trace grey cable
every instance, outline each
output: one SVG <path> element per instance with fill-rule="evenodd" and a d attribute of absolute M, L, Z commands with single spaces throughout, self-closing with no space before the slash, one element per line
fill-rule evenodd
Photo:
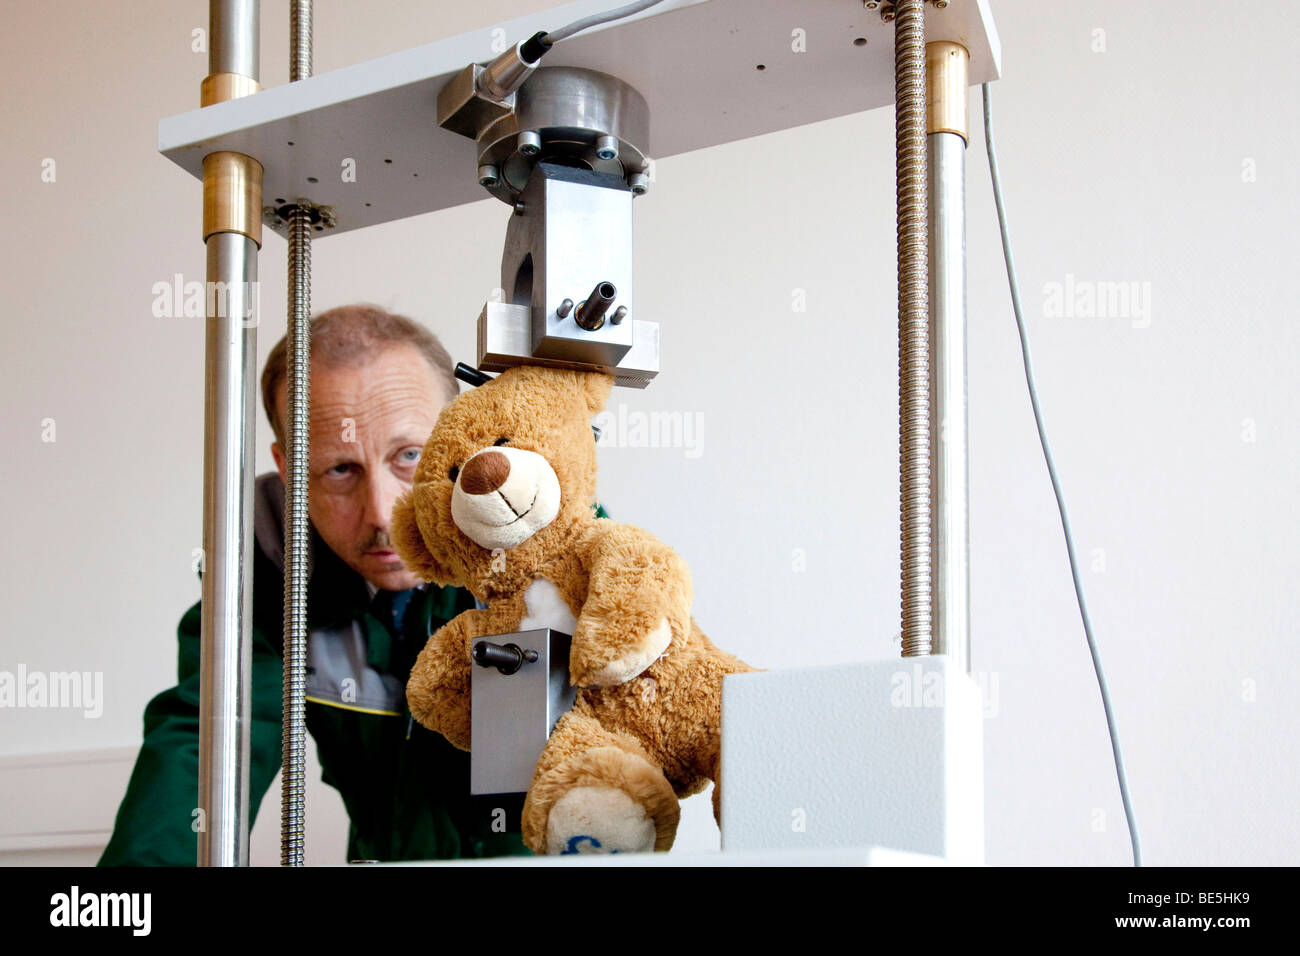
<path fill-rule="evenodd" d="M 994 144 L 991 102 L 989 83 L 982 83 L 984 132 L 990 171 L 1011 298 L 1020 341 L 1026 380 L 1040 443 L 1056 500 L 1063 530 L 1075 593 L 1102 701 L 1115 764 L 1117 779 L 1128 826 L 1134 866 L 1143 866 L 1139 834 L 1131 802 L 1120 741 L 1116 727 L 1109 693 L 1082 587 L 1072 532 L 1057 472 L 1043 422 L 1035 381 L 1030 350 L 1013 260 Z"/>
<path fill-rule="evenodd" d="M 555 31 L 549 32 L 544 38 L 544 42 L 551 44 L 557 43 L 591 27 L 631 16 L 658 4 L 664 0 L 641 0 L 600 14 L 593 14 L 575 21 Z"/>

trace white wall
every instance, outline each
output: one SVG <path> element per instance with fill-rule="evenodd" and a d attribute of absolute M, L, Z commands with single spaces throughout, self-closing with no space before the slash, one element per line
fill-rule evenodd
<path fill-rule="evenodd" d="M 1230 16 L 1209 0 L 1075 4 L 995 0 L 1005 76 L 995 87 L 1002 168 L 1045 410 L 1085 566 L 1085 583 L 1114 698 L 1149 863 L 1293 863 L 1300 852 L 1295 761 L 1297 404 L 1291 384 L 1298 351 L 1293 287 L 1297 182 L 1291 46 L 1300 18 L 1291 4 L 1252 2 Z M 199 184 L 155 152 L 157 119 L 194 108 L 207 57 L 190 51 L 191 29 L 206 25 L 206 3 L 27 1 L 8 11 L 0 56 L 8 93 L 0 106 L 3 288 L 0 339 L 4 617 L 0 669 L 103 671 L 105 704 L 98 720 L 61 710 L 0 710 L 0 755 L 135 747 L 145 701 L 175 680 L 175 622 L 199 594 L 190 555 L 201 539 L 202 321 L 151 316 L 154 282 L 203 276 Z M 698 621 L 716 642 L 760 666 L 778 668 L 890 657 L 898 625 L 896 349 L 891 111 L 876 111 L 660 161 L 654 190 L 637 204 L 636 269 L 641 313 L 662 322 L 666 371 L 649 391 L 614 394 L 629 410 L 679 412 L 703 423 L 699 449 L 605 448 L 601 496 L 614 516 L 651 529 L 692 563 Z M 1054 503 L 1034 434 L 1003 271 L 980 133 L 969 152 L 973 662 L 993 696 L 986 726 L 987 855 L 990 863 L 1123 864 L 1128 852 L 1104 722 L 1074 601 Z M 314 306 L 371 300 L 427 321 L 457 357 L 472 360 L 474 318 L 498 275 L 506 207 L 484 202 L 328 239 L 314 248 Z M 545 1 L 316 3 L 317 73 L 543 8 Z M 1150 315 L 1118 318 L 1050 317 L 1045 287 L 1066 280 L 1150 284 Z M 284 244 L 270 235 L 263 248 L 261 358 L 283 332 Z M 287 81 L 284 4 L 263 3 L 263 83 Z M 343 816 L 333 793 L 317 787 L 312 842 L 322 863 L 337 858 Z M 120 794 L 107 787 L 97 810 L 68 805 L 69 829 L 103 828 Z M 681 846 L 716 846 L 716 830 L 695 798 Z M 268 427 L 259 423 L 259 471 L 271 468 Z M 0 838 L 33 823 L 0 811 Z M 57 160 L 57 182 L 41 183 L 44 158 Z M 794 289 L 806 290 L 807 313 L 791 312 Z M 45 418 L 55 419 L 56 442 L 41 441 Z"/>

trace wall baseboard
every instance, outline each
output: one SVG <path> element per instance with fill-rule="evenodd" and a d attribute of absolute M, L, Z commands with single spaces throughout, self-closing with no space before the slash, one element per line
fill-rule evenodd
<path fill-rule="evenodd" d="M 138 751 L 134 746 L 0 756 L 0 866 L 94 865 L 108 842 L 120 799 L 124 793 Z"/>
<path fill-rule="evenodd" d="M 138 746 L 0 756 L 0 866 L 95 866 L 110 838 L 115 818 L 138 753 Z M 305 856 L 309 865 L 336 865 L 344 863 L 349 821 L 338 792 L 323 783 L 314 747 L 308 747 L 306 804 L 309 809 Z M 279 775 L 266 794 L 250 839 L 250 865 L 279 866 Z"/>

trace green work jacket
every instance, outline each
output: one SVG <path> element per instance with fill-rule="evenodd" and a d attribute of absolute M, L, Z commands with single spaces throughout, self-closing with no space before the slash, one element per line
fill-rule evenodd
<path fill-rule="evenodd" d="M 469 796 L 469 755 L 413 721 L 405 702 L 405 681 L 429 633 L 476 603 L 469 591 L 428 585 L 413 591 L 400 634 L 395 638 L 371 611 L 371 600 L 363 579 L 326 547 L 313 530 L 308 591 L 307 729 L 316 744 L 324 782 L 338 789 L 350 818 L 347 860 L 397 861 L 529 854 L 518 831 L 523 795 Z M 194 604 L 180 620 L 177 685 L 153 698 L 145 709 L 143 742 L 100 865 L 195 865 L 197 856 L 199 708 L 201 604 Z M 283 588 L 283 484 L 274 472 L 256 479 L 249 790 L 250 828 L 281 763 Z"/>

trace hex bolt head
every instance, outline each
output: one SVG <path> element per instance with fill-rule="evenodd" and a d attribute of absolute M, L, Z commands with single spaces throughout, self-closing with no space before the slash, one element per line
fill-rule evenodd
<path fill-rule="evenodd" d="M 530 130 L 521 131 L 518 137 L 518 151 L 523 155 L 529 157 L 535 156 L 539 154 L 541 150 L 541 140 L 540 136 L 536 131 Z"/>
<path fill-rule="evenodd" d="M 595 146 L 597 157 L 602 160 L 612 160 L 617 159 L 619 152 L 619 143 L 616 137 L 609 135 L 603 135 L 597 138 Z"/>

